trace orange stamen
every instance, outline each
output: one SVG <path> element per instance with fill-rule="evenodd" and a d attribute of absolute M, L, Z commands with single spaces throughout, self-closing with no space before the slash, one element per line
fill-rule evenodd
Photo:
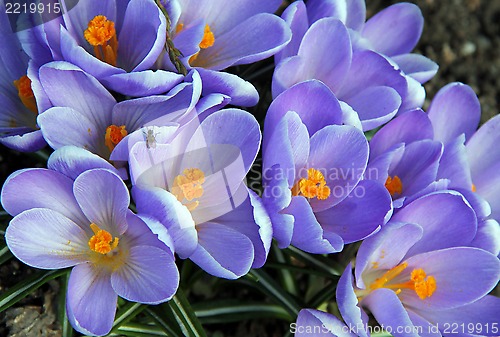
<path fill-rule="evenodd" d="M 25 75 L 24 75 L 18 79 L 14 81 L 14 85 L 18 91 L 18 95 L 21 101 L 28 109 L 38 115 L 38 111 L 35 98 L 31 86 L 31 80 Z"/>
<path fill-rule="evenodd" d="M 111 152 L 113 151 L 115 147 L 128 133 L 125 128 L 125 125 L 119 126 L 113 125 L 111 125 L 107 127 L 105 135 L 105 144 Z"/>
<path fill-rule="evenodd" d="M 293 196 L 297 196 L 300 194 L 309 199 L 316 198 L 320 200 L 325 200 L 330 196 L 331 192 L 330 188 L 326 185 L 326 181 L 323 174 L 320 171 L 313 168 L 309 168 L 307 172 L 308 174 L 307 178 L 302 178 L 293 186 L 291 190 Z"/>
<path fill-rule="evenodd" d="M 388 176 L 388 177 L 385 183 L 385 186 L 391 195 L 392 196 L 398 196 L 402 193 L 403 187 L 401 179 L 396 175 L 393 177 Z"/>
<path fill-rule="evenodd" d="M 112 235 L 108 232 L 99 228 L 96 224 L 92 223 L 89 225 L 94 233 L 94 235 L 89 239 L 88 244 L 92 251 L 105 255 L 113 250 L 117 247 L 120 239 L 116 236 L 113 241 Z"/>
<path fill-rule="evenodd" d="M 94 48 L 94 53 L 97 58 L 116 67 L 118 44 L 114 22 L 109 20 L 103 15 L 98 15 L 88 22 L 88 27 L 84 32 L 84 37 Z"/>

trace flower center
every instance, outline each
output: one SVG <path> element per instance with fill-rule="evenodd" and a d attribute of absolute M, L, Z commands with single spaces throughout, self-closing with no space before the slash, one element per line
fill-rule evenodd
<path fill-rule="evenodd" d="M 316 198 L 320 200 L 325 200 L 330 196 L 331 190 L 326 184 L 324 176 L 320 171 L 313 168 L 309 168 L 307 172 L 308 173 L 307 178 L 301 178 L 292 188 L 292 195 L 295 196 L 302 195 L 307 198 L 311 199 Z"/>
<path fill-rule="evenodd" d="M 392 196 L 397 196 L 401 195 L 403 187 L 401 179 L 396 175 L 394 177 L 388 176 L 388 177 L 385 183 L 385 186 L 391 195 Z"/>
<path fill-rule="evenodd" d="M 472 192 L 477 192 L 477 188 L 476 188 L 475 184 L 472 184 L 471 189 Z"/>
<path fill-rule="evenodd" d="M 111 152 L 113 151 L 115 147 L 128 133 L 125 128 L 125 125 L 120 126 L 112 125 L 111 125 L 106 128 L 105 139 L 105 144 Z"/>
<path fill-rule="evenodd" d="M 391 284 L 390 282 L 404 270 L 407 268 L 407 263 L 405 262 L 385 272 L 381 277 L 376 279 L 369 287 L 370 291 L 381 288 L 386 288 L 394 290 L 398 295 L 402 289 L 409 289 L 415 291 L 415 292 L 421 300 L 432 296 L 436 289 L 436 279 L 432 276 L 427 276 L 423 269 L 414 269 L 411 273 L 409 281 L 403 283 Z"/>
<path fill-rule="evenodd" d="M 88 27 L 84 32 L 84 37 L 94 48 L 94 54 L 98 59 L 111 65 L 116 66 L 118 44 L 114 22 L 109 20 L 103 15 L 98 15 L 88 22 Z"/>
<path fill-rule="evenodd" d="M 199 199 L 203 195 L 204 191 L 202 185 L 205 181 L 205 176 L 203 171 L 197 168 L 188 168 L 183 171 L 183 174 L 177 175 L 174 179 L 173 185 L 171 189 L 171 193 L 175 195 L 177 199 L 181 202 L 191 211 L 198 207 L 199 201 L 194 199 Z"/>
<path fill-rule="evenodd" d="M 200 49 L 206 49 L 213 46 L 215 42 L 215 38 L 213 33 L 211 30 L 210 26 L 206 23 L 204 30 L 204 34 L 199 46 Z M 199 52 L 190 57 L 189 62 L 190 63 L 194 62 L 197 58 L 199 54 Z M 183 25 L 182 24 L 179 24 L 176 29 L 177 33 L 178 32 L 183 29 Z"/>
<path fill-rule="evenodd" d="M 95 234 L 89 239 L 88 244 L 91 250 L 97 253 L 103 254 L 104 255 L 109 253 L 115 249 L 118 245 L 119 241 L 118 237 L 113 238 L 111 234 L 108 232 L 99 228 L 96 224 L 92 223 L 91 222 L 90 227 Z"/>
<path fill-rule="evenodd" d="M 30 110 L 36 114 L 38 114 L 38 111 L 35 98 L 31 86 L 31 80 L 25 75 L 14 81 L 14 85 L 18 91 L 18 95 L 22 103 Z"/>

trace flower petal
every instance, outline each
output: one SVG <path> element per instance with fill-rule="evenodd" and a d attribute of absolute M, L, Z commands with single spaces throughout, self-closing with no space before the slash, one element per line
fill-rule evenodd
<path fill-rule="evenodd" d="M 379 182 L 367 180 L 362 180 L 351 193 L 348 197 L 335 206 L 324 211 L 315 214 L 318 221 L 326 232 L 332 232 L 340 235 L 346 244 L 361 240 L 374 232 L 384 224 L 386 215 L 392 210 L 392 200 L 385 186 Z"/>
<path fill-rule="evenodd" d="M 117 300 L 117 296 L 112 287 L 111 288 L 110 276 L 89 263 L 76 265 L 72 271 L 68 282 L 68 286 L 66 307 L 69 321 L 76 330 L 85 334 L 98 335 L 106 335 L 111 329 L 113 324 L 116 308 Z"/>
<path fill-rule="evenodd" d="M 343 324 L 339 319 L 332 315 L 324 312 L 312 309 L 303 309 L 298 313 L 297 321 L 295 326 L 291 325 L 291 330 L 295 330 L 294 337 L 302 337 L 319 336 L 320 333 L 322 336 L 339 337 L 353 337 L 358 335 L 349 332 L 348 327 Z"/>
<path fill-rule="evenodd" d="M 120 235 L 124 233 L 127 227 L 126 215 L 130 201 L 128 190 L 121 178 L 111 171 L 104 169 L 93 169 L 83 173 L 76 178 L 73 189 L 75 197 L 83 212 L 90 221 L 113 235 Z"/>
<path fill-rule="evenodd" d="M 388 56 L 393 56 L 408 53 L 415 47 L 422 33 L 424 20 L 421 12 L 417 5 L 407 3 L 399 3 L 386 8 L 375 15 L 366 22 L 362 32 L 362 36 L 369 40 L 374 50 Z"/>
<path fill-rule="evenodd" d="M 407 256 L 411 256 L 422 252 L 446 248 L 456 246 L 464 246 L 469 245 L 476 233 L 477 223 L 475 213 L 461 195 L 455 192 L 447 191 L 430 194 L 414 201 L 403 208 L 393 216 L 393 221 L 398 221 L 417 224 L 423 228 L 423 238 L 418 242 L 408 251 Z M 450 218 L 455 220 L 450 222 Z"/>
<path fill-rule="evenodd" d="M 183 76 L 169 71 L 159 70 L 144 70 L 142 71 L 136 71 L 128 73 L 120 73 L 101 78 L 101 82 L 109 88 L 124 95 L 135 96 L 133 97 L 143 96 L 158 95 L 166 92 L 182 81 Z"/>
<path fill-rule="evenodd" d="M 285 210 L 286 213 L 294 216 L 294 226 L 291 244 L 304 251 L 315 254 L 325 254 L 342 251 L 344 244 L 342 238 L 334 232 L 325 232 L 316 219 L 310 205 L 305 198 L 301 196 L 297 196 L 292 198 L 290 205 Z"/>
<path fill-rule="evenodd" d="M 204 270 L 209 273 L 215 276 L 228 279 L 235 279 L 244 275 L 249 271 L 254 259 L 254 252 L 252 243 L 248 237 L 229 227 L 221 224 L 207 222 L 197 226 L 199 241 L 198 246 L 194 252 L 189 258 Z"/>
<path fill-rule="evenodd" d="M 277 64 L 282 60 L 288 57 L 292 56 L 297 55 L 299 48 L 301 42 L 304 35 L 309 27 L 308 18 L 307 19 L 308 11 L 303 1 L 298 1 L 290 4 L 285 10 L 281 16 L 284 21 L 288 24 L 292 32 L 291 41 L 279 52 L 275 54 L 275 64 Z"/>
<path fill-rule="evenodd" d="M 47 208 L 58 212 L 80 225 L 87 222 L 86 218 L 79 207 L 73 194 L 73 181 L 61 173 L 45 169 L 33 168 L 17 171 L 8 177 L 2 188 L 1 201 L 3 208 L 10 214 L 15 216 L 24 211 L 34 208 Z"/>
<path fill-rule="evenodd" d="M 481 113 L 480 104 L 478 99 L 472 88 L 461 83 L 450 83 L 441 89 L 434 97 L 428 110 L 428 114 L 434 128 L 435 139 L 441 141 L 446 144 L 453 140 L 462 133 L 465 133 L 466 139 L 470 138 L 476 130 L 479 123 Z"/>
<path fill-rule="evenodd" d="M 89 249 L 87 242 L 89 238 L 83 229 L 69 219 L 57 212 L 49 209 L 30 209 L 18 215 L 10 222 L 5 234 L 7 243 L 12 253 L 19 259 L 25 263 L 36 268 L 51 269 L 56 269 L 69 267 L 79 263 L 86 262 L 88 259 L 87 253 Z"/>
<path fill-rule="evenodd" d="M 436 282 L 436 290 L 431 296 L 421 300 L 413 290 L 404 290 L 398 295 L 406 305 L 426 311 L 442 310 L 459 307 L 476 301 L 488 294 L 496 285 L 500 277 L 500 262 L 496 256 L 481 249 L 466 247 L 455 247 L 447 249 L 438 250 L 412 256 L 405 261 L 409 264 L 406 270 L 423 269 L 427 275 L 433 276 Z"/>
<path fill-rule="evenodd" d="M 195 67 L 201 67 L 213 70 L 221 70 L 233 65 L 246 64 L 259 61 L 273 55 L 291 40 L 291 31 L 284 21 L 280 18 L 274 15 L 267 13 L 260 13 L 245 20 L 230 30 L 225 32 L 221 35 L 215 37 L 215 42 L 212 47 L 201 50 L 196 59 L 191 64 Z"/>
<path fill-rule="evenodd" d="M 478 224 L 478 230 L 475 237 L 470 245 L 473 247 L 477 247 L 488 251 L 497 257 L 500 253 L 500 224 L 496 220 L 492 219 L 487 220 L 483 221 Z"/>
<path fill-rule="evenodd" d="M 411 77 L 416 80 L 420 83 L 424 83 L 431 79 L 437 72 L 439 67 L 437 63 L 424 56 L 419 54 L 410 53 L 391 57 L 392 59 L 401 69 L 405 74 Z"/>
<path fill-rule="evenodd" d="M 131 301 L 143 303 L 154 304 L 160 303 L 169 300 L 175 293 L 179 284 L 179 274 L 173 258 L 170 254 L 156 247 L 148 246 L 135 246 L 130 248 L 128 257 L 125 265 L 114 272 L 111 276 L 111 283 L 114 290 L 119 296 Z"/>

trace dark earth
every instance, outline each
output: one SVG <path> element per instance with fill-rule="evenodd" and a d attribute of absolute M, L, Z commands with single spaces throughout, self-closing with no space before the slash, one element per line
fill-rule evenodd
<path fill-rule="evenodd" d="M 447 83 L 459 81 L 470 85 L 479 97 L 483 110 L 482 123 L 500 112 L 500 0 L 413 0 L 422 10 L 425 20 L 424 30 L 416 51 L 436 61 L 440 67 L 436 76 L 425 85 L 427 92 L 426 106 L 438 90 Z M 57 316 L 57 294 L 60 286 L 57 281 L 51 281 L 13 307 L 0 313 L 0 336 L 11 337 L 23 337 L 60 336 L 61 332 Z M 276 337 L 283 335 L 283 326 L 279 327 L 273 326 L 273 322 L 254 321 L 237 324 L 206 326 L 208 334 L 215 337 L 243 337 L 247 336 Z M 21 154 L 1 147 L 0 152 L 0 181 L 3 182 L 8 175 L 18 169 L 29 167 L 41 167 L 44 162 L 43 155 L 33 154 Z M 36 271 L 13 259 L 0 265 L 0 294 Z M 368 16 L 398 1 L 376 0 L 367 0 Z M 234 290 L 230 296 L 248 298 L 248 294 Z M 7 219 L 3 215 L 0 225 L 2 235 L 7 223 Z M 268 84 L 269 76 L 260 89 L 269 90 L 264 86 Z M 219 297 L 212 293 L 205 298 Z"/>

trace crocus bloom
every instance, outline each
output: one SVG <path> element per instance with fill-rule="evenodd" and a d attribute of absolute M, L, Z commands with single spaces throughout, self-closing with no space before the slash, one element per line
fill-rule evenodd
<path fill-rule="evenodd" d="M 366 16 L 366 9 L 365 0 L 311 0 L 306 5 L 301 1 L 295 2 L 289 6 L 282 16 L 290 26 L 294 35 L 292 43 L 288 44 L 278 57 L 279 60 L 297 54 L 299 43 L 308 27 L 322 18 L 334 18 L 342 21 L 349 30 L 354 50 L 372 50 L 382 55 L 404 72 L 408 87 L 403 104 L 400 109 L 401 111 L 422 106 L 425 95 L 425 91 L 422 85 L 436 74 L 439 65 L 422 55 L 411 53 L 418 41 L 422 33 L 424 20 L 421 11 L 416 5 L 408 3 L 399 3 L 391 6 L 376 14 L 365 22 Z"/>
<path fill-rule="evenodd" d="M 235 108 L 213 112 L 200 123 L 195 119 L 184 125 L 167 126 L 152 130 L 155 140 L 154 146 L 142 134 L 148 130 L 137 130 L 138 138 L 131 134 L 129 142 L 135 140 L 131 145 L 129 162 L 133 187 L 132 192 L 139 213 L 158 220 L 167 228 L 174 241 L 175 252 L 182 258 L 189 258 L 210 274 L 226 278 L 236 278 L 246 274 L 251 267 L 257 268 L 263 266 L 269 251 L 272 235 L 269 219 L 259 199 L 244 185 L 244 180 L 259 150 L 261 136 L 258 123 L 249 113 Z"/>
<path fill-rule="evenodd" d="M 297 84 L 284 92 L 273 101 L 267 113 L 264 129 L 263 158 L 263 178 L 264 190 L 263 199 L 272 221 L 274 235 L 281 249 L 291 244 L 303 250 L 314 253 L 328 253 L 341 251 L 344 244 L 362 239 L 370 234 L 383 224 L 385 216 L 391 209 L 390 197 L 383 184 L 372 181 L 360 181 L 366 168 L 368 156 L 368 144 L 364 135 L 358 128 L 348 125 L 343 125 L 344 117 L 340 103 L 326 86 L 320 82 L 313 80 Z"/>
<path fill-rule="evenodd" d="M 167 95 L 152 96 L 128 100 L 118 103 L 105 87 L 92 76 L 70 63 L 60 61 L 47 64 L 40 68 L 40 83 L 46 95 L 53 106 L 38 116 L 38 121 L 45 138 L 51 147 L 56 149 L 66 145 L 72 145 L 84 148 L 107 159 L 116 146 L 124 137 L 154 120 L 162 119 L 165 124 L 171 121 L 180 121 L 198 101 L 201 91 L 201 82 L 197 73 L 193 72 L 186 78 L 187 82 L 181 83 Z"/>
<path fill-rule="evenodd" d="M 347 103 L 359 116 L 364 130 L 369 130 L 388 122 L 397 112 L 407 93 L 407 83 L 400 71 L 395 69 L 384 57 L 370 50 L 353 52 L 348 30 L 341 21 L 333 18 L 324 18 L 313 23 L 306 32 L 301 41 L 296 55 L 282 60 L 278 63 L 273 76 L 272 89 L 274 98 L 286 89 L 299 82 L 311 79 L 320 80 L 328 86 L 340 101 Z"/>
<path fill-rule="evenodd" d="M 171 33 L 175 47 L 179 49 L 183 56 L 181 60 L 187 68 L 196 67 L 203 79 L 203 94 L 214 93 L 222 93 L 232 97 L 232 104 L 244 106 L 251 106 L 256 104 L 258 100 L 258 94 L 254 87 L 237 76 L 219 71 L 235 65 L 247 64 L 261 60 L 273 55 L 287 44 L 290 40 L 291 34 L 290 30 L 282 19 L 272 14 L 281 5 L 281 0 L 256 1 L 248 0 L 234 2 L 222 0 L 204 1 L 187 1 L 172 0 L 164 1 L 171 20 Z M 167 53 L 164 57 L 165 67 L 171 70 L 175 69 L 171 63 Z"/>
<path fill-rule="evenodd" d="M 36 151 L 46 145 L 41 132 L 37 127 L 36 120 L 38 113 L 38 107 L 31 86 L 31 80 L 27 77 L 28 60 L 27 56 L 20 49 L 20 44 L 16 35 L 11 30 L 3 1 L 0 5 L 0 43 L 2 47 L 0 51 L 0 89 L 2 93 L 0 97 L 0 143 L 13 149 L 26 152 Z"/>
<path fill-rule="evenodd" d="M 166 233 L 162 234 L 163 242 L 154 235 L 143 220 L 128 209 L 130 200 L 127 188 L 108 162 L 80 148 L 66 147 L 54 152 L 49 161 L 49 169 L 28 169 L 15 172 L 8 179 L 2 189 L 2 205 L 13 217 L 6 231 L 6 240 L 10 250 L 18 259 L 31 266 L 44 269 L 55 269 L 73 267 L 69 280 L 66 306 L 69 319 L 74 328 L 85 334 L 104 335 L 111 331 L 116 309 L 117 295 L 131 301 L 154 304 L 169 300 L 178 288 L 179 276 Z"/>
<path fill-rule="evenodd" d="M 164 50 L 166 41 L 166 20 L 154 0 L 135 0 L 125 1 L 106 0 L 104 1 L 80 1 L 69 10 L 65 10 L 66 3 L 62 2 L 61 6 L 64 10 L 63 15 L 37 26 L 23 31 L 23 48 L 34 61 L 34 66 L 38 67 L 48 62 L 64 60 L 76 65 L 96 78 L 108 88 L 126 95 L 141 96 L 164 93 L 182 80 L 182 75 L 162 70 L 150 70 L 155 68 L 155 63 Z M 34 26 L 40 19 L 34 16 Z"/>
<path fill-rule="evenodd" d="M 342 316 L 348 325 L 361 327 L 356 333 L 364 337 L 368 334 L 362 327 L 366 326 L 367 316 L 364 309 L 368 309 L 379 323 L 391 331 L 394 336 L 429 336 L 439 334 L 447 335 L 443 324 L 447 322 L 465 323 L 471 321 L 469 305 L 478 310 L 482 314 L 473 316 L 476 322 L 483 325 L 498 322 L 497 306 L 488 306 L 492 301 L 486 296 L 496 285 L 500 277 L 500 262 L 496 256 L 482 249 L 468 247 L 474 238 L 477 227 L 475 213 L 460 194 L 450 191 L 444 191 L 427 195 L 412 202 L 397 212 L 387 224 L 378 233 L 364 241 L 361 245 L 356 258 L 355 281 L 353 281 L 351 266 L 347 267 L 339 282 L 337 289 L 337 301 Z M 477 335 L 491 335 L 491 331 L 485 334 L 478 331 Z"/>

